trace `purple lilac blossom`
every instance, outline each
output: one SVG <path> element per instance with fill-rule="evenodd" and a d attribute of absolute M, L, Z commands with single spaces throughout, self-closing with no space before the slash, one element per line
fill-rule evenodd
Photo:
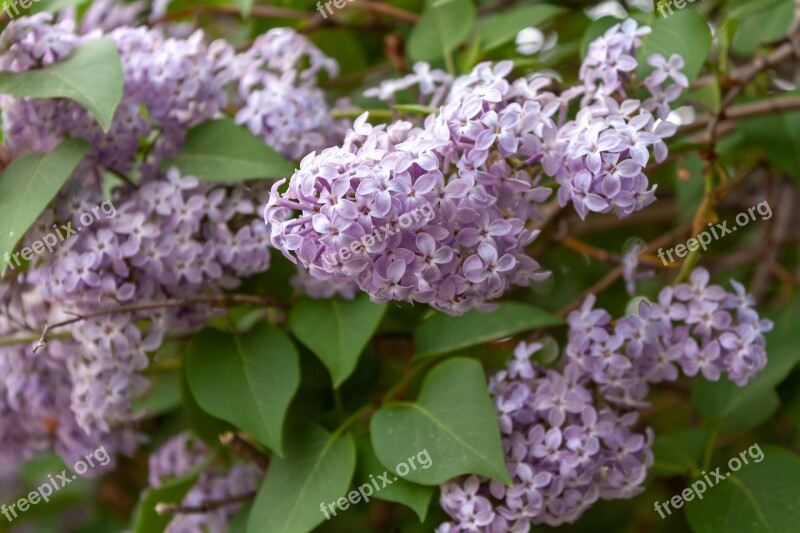
<path fill-rule="evenodd" d="M 261 476 L 254 466 L 247 464 L 235 464 L 227 468 L 217 464 L 213 464 L 201 473 L 197 481 L 181 502 L 183 506 L 197 506 L 208 501 L 215 501 L 247 494 L 254 491 Z M 157 488 L 167 481 L 187 474 L 211 459 L 211 451 L 186 431 L 172 438 L 150 457 L 150 465 L 149 478 L 151 487 Z M 229 530 L 229 523 L 242 506 L 240 504 L 224 506 L 206 513 L 179 514 L 172 519 L 165 530 L 170 533 L 193 533 L 199 531 L 210 533 L 223 533 Z"/>
<path fill-rule="evenodd" d="M 626 216 L 656 199 L 644 172 L 652 149 L 658 162 L 667 155 L 663 139 L 675 132 L 675 125 L 654 119 L 651 108 L 627 97 L 620 87 L 633 81 L 630 73 L 637 66 L 633 54 L 647 28 L 638 28 L 633 20 L 611 28 L 594 46 L 581 71 L 583 85 L 568 89 L 557 95 L 543 90 L 552 80 L 541 75 L 509 81 L 512 63 L 478 64 L 471 73 L 451 81 L 426 66 L 395 82 L 387 82 L 366 94 L 392 100 L 396 91 L 417 83 L 436 102 L 442 88 L 450 89 L 438 113 L 427 117 L 421 126 L 400 120 L 388 125 L 371 126 L 364 115 L 357 119 L 342 145 L 306 155 L 283 193 L 284 179 L 275 185 L 265 211 L 273 245 L 319 280 L 353 281 L 375 301 L 400 300 L 422 302 L 449 313 L 460 314 L 472 308 L 491 309 L 490 302 L 515 285 L 525 286 L 548 275 L 524 251 L 538 235 L 539 206 L 552 194 L 546 180 L 555 179 L 560 204 L 571 202 L 581 218 L 593 211 Z M 411 221 L 403 230 L 397 226 L 422 204 L 431 205 L 435 216 Z M 583 101 L 575 119 L 567 120 L 570 102 L 583 93 Z M 679 67 L 670 63 L 668 75 Z"/>
<path fill-rule="evenodd" d="M 441 486 L 440 504 L 453 520 L 439 526 L 437 533 L 529 531 L 531 524 L 559 525 L 574 522 L 597 500 L 629 498 L 641 492 L 646 473 L 653 460 L 651 448 L 653 433 L 648 428 L 644 435 L 632 430 L 639 414 L 598 404 L 592 392 L 590 379 L 576 364 L 570 363 L 561 371 L 545 369 L 531 362 L 531 355 L 540 349 L 542 345 L 521 343 L 515 350 L 513 361 L 490 379 L 489 389 L 499 418 L 507 466 L 512 477 L 512 485 L 508 487 L 499 482 L 476 476 L 453 480 Z"/>
<path fill-rule="evenodd" d="M 765 333 L 772 329 L 772 322 L 760 318 L 754 308 L 754 301 L 737 281 L 731 281 L 735 292 L 727 292 L 722 287 L 709 284 L 709 274 L 704 268 L 697 268 L 690 275 L 689 282 L 662 289 L 656 302 L 641 301 L 637 314 L 623 317 L 612 324 L 611 315 L 603 309 L 594 309 L 595 297 L 588 297 L 582 307 L 569 315 L 569 341 L 566 351 L 568 358 L 589 374 L 607 401 L 630 407 L 644 406 L 649 384 L 677 380 L 680 368 L 688 377 L 702 374 L 705 379 L 716 381 L 724 374 L 737 385 L 743 386 L 766 366 Z"/>

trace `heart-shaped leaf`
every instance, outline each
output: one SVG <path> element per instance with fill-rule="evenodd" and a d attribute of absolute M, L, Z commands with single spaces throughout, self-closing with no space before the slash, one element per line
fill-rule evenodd
<path fill-rule="evenodd" d="M 71 175 L 89 151 L 89 145 L 84 141 L 77 139 L 70 139 L 63 142 L 48 154 L 32 153 L 26 154 L 16 159 L 8 166 L 0 177 L 0 257 L 12 252 L 16 244 L 35 221 Z M 0 266 L 0 275 L 4 274 L 9 265 L 13 266 L 17 263 L 3 260 Z"/>
<path fill-rule="evenodd" d="M 253 135 L 247 128 L 237 125 L 232 119 L 224 118 L 205 122 L 189 130 L 181 154 L 162 163 L 162 167 L 177 166 L 183 175 L 192 175 L 203 181 L 230 182 L 261 178 L 277 178 L 291 175 L 294 169 L 282 156 L 266 145 L 262 139 Z"/>
<path fill-rule="evenodd" d="M 253 505 L 248 523 L 248 533 L 272 532 L 291 533 L 307 533 L 327 518 L 321 507 L 329 503 L 333 503 L 347 492 L 355 469 L 356 453 L 352 437 L 348 435 L 330 434 L 318 426 L 307 426 L 286 431 L 286 457 L 273 459 Z M 335 512 L 326 508 L 329 517 Z"/>
<path fill-rule="evenodd" d="M 438 5 L 434 0 L 428 0 L 419 22 L 414 28 L 408 40 L 407 48 L 408 56 L 414 61 L 433 61 L 451 53 L 456 47 L 469 37 L 475 22 L 475 8 L 470 0 L 452 0 Z"/>
<path fill-rule="evenodd" d="M 702 499 L 693 498 L 685 503 L 687 518 L 695 533 L 708 533 L 724 531 L 734 531 L 738 533 L 786 532 L 795 531 L 800 520 L 800 501 L 797 496 L 800 477 L 800 457 L 784 449 L 770 446 L 762 450 L 758 444 L 754 444 L 738 456 L 732 456 L 739 460 L 740 468 L 735 472 L 730 472 L 728 464 L 719 468 L 724 480 L 711 480 L 716 484 L 712 487 L 707 487 Z"/>
<path fill-rule="evenodd" d="M 0 72 L 0 93 L 23 97 L 40 98 L 68 98 L 76 101 L 89 111 L 98 121 L 104 131 L 108 131 L 118 105 L 122 99 L 124 79 L 119 56 L 115 43 L 106 37 L 86 42 L 78 47 L 64 60 L 45 68 L 18 73 Z"/>
<path fill-rule="evenodd" d="M 330 372 L 335 387 L 339 387 L 355 370 L 359 357 L 378 326 L 386 310 L 386 305 L 378 305 L 371 302 L 367 295 L 362 294 L 354 300 L 345 300 L 337 298 L 320 300 L 306 298 L 301 300 L 294 305 L 289 317 L 290 328 L 298 339 L 321 359 Z"/>
<path fill-rule="evenodd" d="M 192 394 L 202 409 L 249 432 L 261 443 L 282 455 L 282 428 L 286 411 L 299 386 L 300 376 L 298 354 L 293 344 L 278 328 L 265 324 L 260 324 L 244 335 L 228 334 L 209 328 L 196 335 L 191 344 L 186 364 L 188 381 Z"/>
<path fill-rule="evenodd" d="M 404 476 L 406 480 L 427 485 L 437 485 L 457 476 L 468 474 L 478 474 L 508 483 L 512 482 L 505 463 L 496 413 L 488 392 L 482 367 L 475 359 L 455 358 L 440 364 L 427 375 L 416 402 L 402 402 L 391 404 L 375 413 L 371 422 L 371 437 L 374 450 L 383 465 L 390 470 Z M 409 459 L 417 456 L 425 450 L 432 461 L 428 468 L 410 465 Z M 402 463 L 406 463 L 408 473 L 404 473 L 394 469 Z"/>
<path fill-rule="evenodd" d="M 416 352 L 415 358 L 424 358 L 451 352 L 490 341 L 507 337 L 525 331 L 562 324 L 563 320 L 541 309 L 525 304 L 513 302 L 502 302 L 494 312 L 487 313 L 476 310 L 472 310 L 461 316 L 454 316 L 438 313 L 422 322 L 414 333 Z"/>

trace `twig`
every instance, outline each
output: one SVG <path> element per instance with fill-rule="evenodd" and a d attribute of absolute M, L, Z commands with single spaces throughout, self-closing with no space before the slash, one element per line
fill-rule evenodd
<path fill-rule="evenodd" d="M 45 324 L 41 336 L 33 349 L 34 353 L 45 345 L 47 337 L 52 330 L 73 324 L 77 322 L 109 314 L 132 312 L 164 308 L 182 307 L 199 304 L 219 305 L 247 303 L 285 309 L 291 307 L 286 303 L 269 297 L 241 294 L 183 299 L 179 300 L 171 299 L 160 301 L 138 303 L 119 306 L 114 308 L 99 310 L 84 314 L 53 324 Z"/>
<path fill-rule="evenodd" d="M 580 307 L 589 294 L 596 294 L 610 287 L 623 274 L 624 270 L 622 266 L 616 266 L 610 271 L 599 281 L 584 291 L 581 295 L 566 306 L 555 313 L 558 316 L 564 318 L 571 312 Z M 672 241 L 677 236 L 689 231 L 691 227 L 691 223 L 686 223 L 656 239 L 642 252 L 646 254 L 652 253 Z"/>
<path fill-rule="evenodd" d="M 191 15 L 214 14 L 241 16 L 242 12 L 240 8 L 236 6 L 214 5 L 199 5 L 175 11 L 154 22 L 156 24 L 179 19 Z M 251 16 L 260 17 L 269 17 L 289 19 L 311 20 L 317 15 L 316 13 L 296 10 L 282 7 L 259 5 L 252 5 L 250 12 Z"/>
<path fill-rule="evenodd" d="M 417 24 L 420 18 L 417 14 L 394 6 L 392 5 L 370 0 L 359 0 L 356 5 L 357 6 L 366 11 L 390 16 L 398 20 L 412 24 Z"/>
<path fill-rule="evenodd" d="M 789 111 L 800 110 L 800 97 L 778 97 L 780 98 L 767 99 L 732 107 L 725 112 L 723 116 L 726 120 L 736 120 L 769 114 L 780 113 Z M 699 118 L 693 122 L 679 127 L 677 134 L 684 134 L 699 131 L 709 126 L 714 118 L 712 115 L 706 115 Z"/>
<path fill-rule="evenodd" d="M 251 491 L 243 494 L 215 500 L 207 500 L 196 506 L 183 506 L 179 504 L 169 503 L 158 503 L 155 507 L 156 512 L 160 515 L 171 513 L 174 514 L 203 514 L 220 508 L 238 504 L 251 500 L 257 495 L 257 491 Z"/>
<path fill-rule="evenodd" d="M 232 450 L 235 454 L 257 466 L 262 471 L 266 471 L 269 463 L 269 458 L 263 454 L 251 444 L 232 431 L 220 434 L 219 438 L 221 443 Z"/>

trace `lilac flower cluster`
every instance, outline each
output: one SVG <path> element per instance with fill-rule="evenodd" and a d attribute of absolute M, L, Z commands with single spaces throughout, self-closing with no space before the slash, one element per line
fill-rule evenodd
<path fill-rule="evenodd" d="M 449 482 L 441 487 L 441 506 L 454 520 L 438 527 L 437 533 L 529 531 L 530 524 L 559 525 L 576 521 L 597 499 L 630 498 L 643 490 L 642 483 L 653 460 L 650 448 L 653 437 L 651 429 L 644 436 L 632 430 L 639 414 L 632 412 L 624 414 L 613 408 L 597 404 L 590 388 L 591 382 L 577 364 L 569 363 L 562 371 L 546 370 L 531 362 L 531 357 L 542 345 L 521 343 L 515 350 L 513 360 L 490 380 L 489 388 L 499 417 L 507 466 L 512 477 L 512 486 L 475 476 Z"/>
<path fill-rule="evenodd" d="M 227 469 L 214 465 L 202 472 L 195 484 L 182 501 L 183 506 L 196 506 L 208 501 L 215 501 L 250 493 L 256 489 L 260 474 L 251 464 L 236 464 Z M 203 444 L 192 437 L 187 431 L 173 437 L 159 450 L 150 457 L 150 468 L 149 472 L 150 486 L 156 488 L 173 478 L 185 475 L 211 459 L 211 451 Z M 211 533 L 223 533 L 229 530 L 230 522 L 242 505 L 228 505 L 206 513 L 181 514 L 172 519 L 165 530 L 170 533 L 193 533 L 199 531 Z"/>
<path fill-rule="evenodd" d="M 180 175 L 176 169 L 171 169 L 164 180 L 149 180 L 134 191 L 124 191 L 130 199 L 123 201 L 120 197 L 117 217 L 101 221 L 65 242 L 40 270 L 39 289 L 45 301 L 81 315 L 134 302 L 148 302 L 220 294 L 221 289 L 236 286 L 238 278 L 265 271 L 269 265 L 268 233 L 264 225 L 252 217 L 256 209 L 252 195 L 241 186 L 230 190 L 199 182 L 193 177 Z M 192 307 L 109 314 L 80 321 L 73 326 L 72 334 L 83 357 L 70 359 L 70 371 L 73 383 L 72 406 L 82 429 L 108 431 L 109 423 L 130 419 L 130 400 L 144 391 L 148 383 L 138 374 L 148 366 L 147 353 L 160 347 L 165 331 L 191 331 L 202 325 L 209 317 L 209 307 Z M 95 204 L 100 190 L 83 187 L 78 191 L 64 191 L 77 202 Z M 82 211 L 65 201 L 57 214 L 63 218 Z M 76 351 L 75 345 L 54 343 L 49 351 Z M 149 328 L 140 327 L 141 321 L 149 321 Z"/>
<path fill-rule="evenodd" d="M 0 351 L 0 410 L 0 463 L 5 465 L 18 464 L 21 459 L 28 459 L 41 452 L 53 449 L 69 464 L 83 458 L 101 442 L 112 455 L 119 452 L 131 454 L 142 440 L 129 426 L 120 425 L 105 433 L 98 430 L 86 431 L 80 427 L 70 406 L 73 387 L 69 366 L 76 352 L 45 353 L 33 357 L 30 352 L 30 343 L 4 346 Z M 0 337 L 7 340 L 39 334 L 42 324 L 59 315 L 43 301 L 38 291 L 26 289 L 28 279 L 34 287 L 38 282 L 37 271 L 20 275 L 18 283 L 0 285 Z"/>
<path fill-rule="evenodd" d="M 556 95 L 542 90 L 551 83 L 543 75 L 509 81 L 512 63 L 478 64 L 471 73 L 449 82 L 446 76 L 424 65 L 415 67 L 414 73 L 396 82 L 386 82 L 368 94 L 391 100 L 396 91 L 415 84 L 436 103 L 443 87 L 450 90 L 438 114 L 428 116 L 421 128 L 403 120 L 373 128 L 362 114 L 340 146 L 309 154 L 281 192 L 282 181 L 275 185 L 264 214 L 271 227 L 273 245 L 320 280 L 352 280 L 375 301 L 400 300 L 423 302 L 457 315 L 471 308 L 489 309 L 487 301 L 502 295 L 511 285 L 526 285 L 547 275 L 523 252 L 539 233 L 528 227 L 552 192 L 541 184 L 545 175 L 556 179 L 561 205 L 571 201 L 580 215 L 614 210 L 623 217 L 655 200 L 644 171 L 651 146 L 659 162 L 667 155 L 663 138 L 675 132 L 675 126 L 663 120 L 657 125 L 647 105 L 626 98 L 620 86 L 630 82 L 628 59 L 616 72 L 619 81 L 602 94 L 593 86 L 598 75 L 610 84 L 610 65 L 618 64 L 614 55 L 602 57 L 597 50 L 588 57 L 581 73 L 584 84 Z M 646 31 L 631 21 L 613 28 L 600 40 L 631 53 L 640 43 L 637 36 Z M 426 221 L 413 220 L 407 228 L 396 232 L 397 222 L 423 203 L 432 204 L 436 216 Z M 368 253 L 358 253 L 358 240 L 379 230 L 394 236 Z M 571 100 L 583 93 L 582 107 L 574 120 L 566 120 Z M 322 260 L 349 246 L 354 254 L 332 263 Z"/>
<path fill-rule="evenodd" d="M 323 92 L 316 86 L 317 76 L 324 71 L 332 78 L 338 74 L 338 64 L 326 56 L 306 38 L 287 28 L 276 28 L 258 37 L 247 51 L 237 56 L 233 69 L 239 82 L 238 95 L 244 101 L 236 116 L 237 123 L 246 124 L 252 133 L 263 138 L 266 143 L 290 159 L 298 159 L 308 152 L 337 142 L 343 137 L 344 129 L 341 121 L 334 121 L 329 112 Z"/>
<path fill-rule="evenodd" d="M 612 324 L 610 313 L 600 309 L 593 309 L 595 297 L 588 297 L 582 308 L 569 316 L 570 334 L 566 355 L 589 374 L 607 400 L 626 406 L 642 406 L 647 395 L 649 383 L 677 380 L 679 367 L 688 377 L 701 373 L 707 380 L 718 381 L 724 372 L 732 382 L 743 386 L 763 369 L 766 363 L 765 339 L 763 334 L 772 329 L 770 320 L 760 319 L 754 308 L 754 301 L 741 284 L 732 279 L 733 292 L 727 292 L 720 286 L 709 284 L 709 274 L 704 268 L 697 268 L 690 274 L 690 282 L 662 289 L 657 303 L 641 302 L 637 315 L 624 316 Z"/>
<path fill-rule="evenodd" d="M 159 348 L 167 331 L 188 332 L 196 329 L 216 313 L 208 306 L 156 308 L 160 301 L 218 295 L 237 285 L 240 278 L 267 270 L 269 261 L 267 229 L 254 215 L 258 188 L 211 186 L 174 170 L 160 171 L 160 161 L 179 152 L 188 127 L 218 115 L 231 101 L 228 94 L 232 82 L 242 83 L 237 98 L 245 98 L 270 76 L 290 93 L 300 86 L 314 92 L 313 79 L 321 67 L 334 74 L 336 65 L 291 30 L 274 30 L 257 42 L 252 50 L 236 56 L 231 46 L 220 40 L 207 45 L 198 31 L 186 39 L 168 38 L 155 29 L 120 27 L 105 35 L 118 45 L 125 81 L 124 95 L 108 133 L 103 133 L 93 117 L 77 104 L 67 100 L 0 97 L 6 148 L 14 157 L 31 150 L 47 151 L 67 136 L 81 136 L 90 142 L 92 151 L 53 203 L 59 207 L 46 209 L 30 232 L 40 236 L 55 222 L 73 220 L 102 201 L 105 169 L 124 174 L 138 172 L 138 185 L 118 188 L 113 193 L 119 216 L 87 228 L 22 273 L 0 282 L 5 306 L 0 312 L 0 334 L 13 339 L 39 334 L 43 325 L 124 305 L 149 301 L 154 308 L 101 315 L 74 323 L 67 338 L 54 333 L 34 360 L 30 354 L 30 343 L 0 348 L 4 371 L 0 386 L 0 453 L 14 459 L 53 446 L 68 461 L 103 443 L 108 449 L 132 453 L 141 439 L 132 429 L 131 399 L 145 391 L 149 384 L 141 373 L 149 364 L 148 354 Z M 13 20 L 0 36 L 0 69 L 18 72 L 49 66 L 67 57 L 79 44 L 101 35 L 99 31 L 79 36 L 69 18 L 54 24 L 48 13 Z M 291 128 L 269 133 L 282 150 L 307 132 L 305 149 L 319 148 L 329 137 L 317 137 L 305 127 L 335 130 L 317 119 L 327 108 L 321 100 L 313 110 L 294 110 Z M 312 67 L 290 75 L 291 68 L 310 57 Z"/>
<path fill-rule="evenodd" d="M 91 159 L 101 166 L 124 174 L 131 171 L 141 150 L 147 148 L 148 162 L 140 171 L 146 174 L 156 174 L 159 162 L 180 152 L 188 128 L 219 115 L 229 103 L 238 108 L 236 119 L 286 157 L 293 158 L 341 139 L 343 125 L 331 118 L 323 94 L 316 86 L 316 76 L 322 69 L 334 77 L 339 66 L 302 36 L 287 28 L 274 29 L 256 39 L 251 48 L 238 55 L 226 41 L 218 40 L 206 44 L 201 29 L 184 38 L 167 38 L 161 30 L 125 26 L 115 28 L 105 35 L 117 45 L 124 73 L 125 91 L 110 130 L 104 133 L 96 120 L 77 103 L 63 99 L 2 98 L 3 124 L 7 147 L 15 155 L 32 150 L 47 151 L 68 135 L 84 138 L 92 144 Z M 13 20 L 0 37 L 0 70 L 25 71 L 50 65 L 66 57 L 80 44 L 103 35 L 99 29 L 80 36 L 75 34 L 74 22 L 68 19 L 52 25 L 52 14 L 42 13 Z M 154 138 L 151 146 L 143 146 L 142 139 Z M 301 68 L 304 61 L 310 62 L 309 68 Z"/>

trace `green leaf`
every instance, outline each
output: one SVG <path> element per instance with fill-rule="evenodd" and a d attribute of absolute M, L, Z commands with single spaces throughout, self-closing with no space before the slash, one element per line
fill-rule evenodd
<path fill-rule="evenodd" d="M 68 98 L 76 101 L 89 111 L 98 121 L 104 131 L 108 131 L 123 93 L 123 75 L 118 52 L 115 43 L 106 37 L 86 42 L 75 49 L 71 55 L 62 61 L 45 68 L 18 73 L 0 72 L 0 93 L 22 97 L 41 98 Z"/>
<path fill-rule="evenodd" d="M 261 443 L 282 455 L 282 426 L 287 409 L 299 386 L 300 379 L 299 356 L 293 344 L 279 329 L 267 324 L 260 324 L 242 336 L 223 333 L 213 329 L 206 329 L 197 334 L 191 343 L 186 363 L 188 380 L 193 396 L 204 410 L 249 432 Z"/>
<path fill-rule="evenodd" d="M 174 516 L 170 514 L 159 515 L 155 510 L 156 504 L 165 503 L 179 504 L 195 484 L 201 472 L 207 468 L 211 461 L 209 459 L 183 476 L 174 479 L 167 482 L 155 489 L 146 489 L 143 494 L 139 503 L 134 526 L 134 533 L 150 533 L 158 531 L 164 531 Z"/>
<path fill-rule="evenodd" d="M 372 498 L 403 504 L 412 509 L 417 515 L 421 522 L 425 521 L 429 507 L 435 491 L 433 487 L 412 483 L 402 479 L 399 479 L 373 493 Z M 364 438 L 357 441 L 358 453 L 358 462 L 357 477 L 359 486 L 363 488 L 364 484 L 371 484 L 370 474 L 374 480 L 385 473 L 385 469 L 376 455 L 368 438 Z"/>
<path fill-rule="evenodd" d="M 685 66 L 683 70 L 690 82 L 697 77 L 709 53 L 712 39 L 710 30 L 705 20 L 696 9 L 682 9 L 667 17 L 657 17 L 652 26 L 652 33 L 642 37 L 643 45 L 637 52 L 637 59 L 639 63 L 638 75 L 642 79 L 654 69 L 646 61 L 652 54 L 659 53 L 668 59 L 673 54 L 679 54 L 685 59 Z"/>
<path fill-rule="evenodd" d="M 336 298 L 321 300 L 306 298 L 299 301 L 293 306 L 289 316 L 289 325 L 296 338 L 318 356 L 328 369 L 331 375 L 334 387 L 338 388 L 355 370 L 359 357 L 378 326 L 388 306 L 373 304 L 367 295 L 362 294 L 353 301 Z"/>
<path fill-rule="evenodd" d="M 433 61 L 451 53 L 454 49 L 469 37 L 475 22 L 475 8 L 470 0 L 453 0 L 435 7 L 432 0 L 428 0 L 419 21 L 412 31 L 407 43 L 407 50 L 409 58 L 413 61 Z"/>
<path fill-rule="evenodd" d="M 652 470 L 653 475 L 666 477 L 685 474 L 698 468 L 711 432 L 703 428 L 691 428 L 670 433 L 657 434 L 652 448 L 655 458 Z"/>
<path fill-rule="evenodd" d="M 800 501 L 797 497 L 800 477 L 800 457 L 784 449 L 776 447 L 764 447 L 762 460 L 757 464 L 748 452 L 752 449 L 757 459 L 760 446 L 754 444 L 757 448 L 750 447 L 745 454 L 749 464 L 743 464 L 739 470 L 706 491 L 701 499 L 694 498 L 685 504 L 687 518 L 695 533 L 714 533 L 722 531 L 734 531 L 738 533 L 788 532 L 795 531 L 800 520 Z M 727 464 L 719 468 L 723 476 L 729 472 Z"/>
<path fill-rule="evenodd" d="M 0 243 L 0 257 L 12 252 L 15 246 L 55 196 L 89 151 L 89 145 L 85 141 L 77 139 L 67 139 L 48 154 L 29 153 L 15 159 L 0 176 Z M 4 259 L 0 266 L 0 275 L 4 274 L 10 263 Z"/>
<path fill-rule="evenodd" d="M 742 134 L 742 141 L 739 146 L 746 149 L 751 148 L 762 151 L 767 159 L 778 168 L 788 172 L 800 181 L 800 152 L 796 149 L 800 144 L 800 112 L 785 112 L 783 113 L 766 115 L 742 120 L 737 122 L 737 128 Z M 787 94 L 800 94 L 796 91 Z"/>
<path fill-rule="evenodd" d="M 148 417 L 152 417 L 160 415 L 170 411 L 181 405 L 181 400 L 180 385 L 181 375 L 179 371 L 162 372 L 154 377 L 148 391 L 143 396 L 132 399 L 132 409 L 134 414 L 142 414 Z"/>
<path fill-rule="evenodd" d="M 350 434 L 342 436 L 328 433 L 318 426 L 308 426 L 301 429 L 294 428 L 286 433 L 286 457 L 273 459 L 253 505 L 248 523 L 248 532 L 253 533 L 271 532 L 292 533 L 307 533 L 327 518 L 321 509 L 321 504 L 333 503 L 347 492 L 355 469 L 356 449 Z"/>
<path fill-rule="evenodd" d="M 747 430 L 758 426 L 770 419 L 777 410 L 780 405 L 780 398 L 775 390 L 769 389 L 759 395 L 754 397 L 744 405 L 726 417 L 722 428 L 723 432 L 742 431 Z"/>
<path fill-rule="evenodd" d="M 191 392 L 186 375 L 186 366 L 184 365 L 182 372 L 180 386 L 180 390 L 183 407 L 183 411 L 189 427 L 195 435 L 205 442 L 210 447 L 214 447 L 220 445 L 219 436 L 234 428 L 230 424 L 213 416 L 202 409 L 198 404 Z"/>
<path fill-rule="evenodd" d="M 241 9 L 242 15 L 245 18 L 249 17 L 250 13 L 254 0 L 234 0 L 234 3 Z"/>
<path fill-rule="evenodd" d="M 71 7 L 80 6 L 88 3 L 92 0 L 34 0 L 33 12 L 37 13 L 45 11 L 53 13 Z"/>
<path fill-rule="evenodd" d="M 759 0 L 750 2 L 736 10 L 740 13 L 732 13 L 733 17 L 738 23 L 738 27 L 732 43 L 732 49 L 738 55 L 749 57 L 756 55 L 759 45 L 774 42 L 787 35 L 792 23 L 794 11 L 794 0 Z M 753 9 L 747 9 L 749 4 Z"/>
<path fill-rule="evenodd" d="M 282 156 L 266 145 L 262 139 L 253 135 L 247 128 L 237 125 L 232 119 L 224 118 L 205 122 L 193 128 L 188 132 L 183 151 L 177 156 L 164 162 L 161 167 L 177 166 L 182 174 L 194 176 L 201 180 L 230 183 L 244 180 L 262 178 L 278 178 L 291 175 L 294 169 Z"/>
<path fill-rule="evenodd" d="M 514 302 L 501 302 L 497 309 L 489 313 L 472 310 L 461 316 L 454 316 L 438 313 L 424 321 L 418 326 L 414 334 L 416 350 L 416 358 L 424 358 L 451 352 L 490 341 L 507 337 L 525 331 L 563 324 L 563 320 L 541 309 L 525 304 Z"/>
<path fill-rule="evenodd" d="M 475 359 L 455 358 L 440 364 L 425 377 L 417 402 L 394 403 L 376 412 L 371 421 L 371 434 L 373 447 L 382 464 L 396 474 L 403 475 L 396 467 L 404 462 L 409 469 L 404 479 L 426 485 L 437 485 L 457 476 L 468 474 L 478 474 L 507 483 L 512 482 L 505 463 L 496 413 L 488 392 L 483 369 Z M 412 468 L 409 459 L 425 451 L 431 460 L 429 468 Z"/>
<path fill-rule="evenodd" d="M 777 385 L 786 378 L 800 358 L 800 352 L 797 348 L 800 343 L 800 330 L 796 325 L 796 318 L 800 310 L 800 298 L 795 298 L 794 302 L 777 321 L 773 331 L 766 334 L 767 364 L 763 371 L 744 387 L 740 387 L 724 378 L 717 382 L 702 381 L 693 391 L 693 404 L 702 415 L 709 419 L 717 419 L 731 416 L 737 411 L 762 398 Z"/>
<path fill-rule="evenodd" d="M 529 27 L 537 27 L 545 23 L 566 10 L 558 6 L 546 4 L 536 4 L 523 6 L 499 12 L 486 17 L 480 22 L 480 30 L 482 37 L 482 50 L 487 51 L 495 49 L 515 39 L 516 35 L 523 29 Z"/>

